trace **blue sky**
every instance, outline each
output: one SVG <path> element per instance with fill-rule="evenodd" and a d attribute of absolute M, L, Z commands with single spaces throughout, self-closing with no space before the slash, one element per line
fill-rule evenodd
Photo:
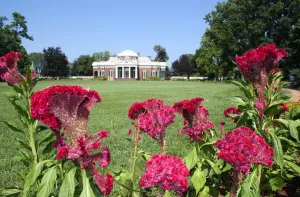
<path fill-rule="evenodd" d="M 73 62 L 79 55 L 90 54 L 94 52 L 108 50 L 113 53 L 117 54 L 123 50 L 130 49 L 137 52 L 141 52 L 141 56 L 155 56 L 153 49 L 154 44 L 160 44 L 167 49 L 170 59 L 168 63 L 169 65 L 182 54 L 187 53 L 194 53 L 196 48 L 200 46 L 201 38 L 207 26 L 203 19 L 205 15 L 212 11 L 219 0 L 153 0 L 149 1 L 135 0 L 112 0 L 108 1 L 98 0 L 92 0 L 78 1 L 74 0 L 26 1 L 5 1 L 5 3 L 0 3 L 2 6 L 0 15 L 5 16 L 11 19 L 12 12 L 18 12 L 25 16 L 28 23 L 28 33 L 34 37 L 34 41 L 23 40 L 23 44 L 28 52 L 42 52 L 43 49 L 51 46 L 60 46 L 70 62 Z"/>

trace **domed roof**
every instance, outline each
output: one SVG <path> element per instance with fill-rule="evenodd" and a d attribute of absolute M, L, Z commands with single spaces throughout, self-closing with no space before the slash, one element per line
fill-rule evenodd
<path fill-rule="evenodd" d="M 117 55 L 120 56 L 127 56 L 134 57 L 138 57 L 138 54 L 135 52 L 131 50 L 125 50 L 123 51 Z"/>

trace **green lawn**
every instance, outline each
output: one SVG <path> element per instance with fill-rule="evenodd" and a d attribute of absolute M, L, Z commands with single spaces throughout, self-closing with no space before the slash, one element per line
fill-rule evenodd
<path fill-rule="evenodd" d="M 111 162 L 109 166 L 105 171 L 117 170 L 124 168 L 128 169 L 129 165 L 130 149 L 131 145 L 129 141 L 124 138 L 128 138 L 128 129 L 132 128 L 131 124 L 131 120 L 127 118 L 127 113 L 130 106 L 137 101 L 141 101 L 152 98 L 162 99 L 166 104 L 171 105 L 175 102 L 185 99 L 190 99 L 194 97 L 203 97 L 205 100 L 203 104 L 210 112 L 210 120 L 219 128 L 218 124 L 221 120 L 227 123 L 225 128 L 229 129 L 233 127 L 231 121 L 225 119 L 223 115 L 223 110 L 232 104 L 231 98 L 234 96 L 240 96 L 241 94 L 235 86 L 230 84 L 220 83 L 188 82 L 156 81 L 105 81 L 61 80 L 59 81 L 40 81 L 36 87 L 37 90 L 53 85 L 63 84 L 70 85 L 78 85 L 98 91 L 103 100 L 100 104 L 96 104 L 91 113 L 89 123 L 89 132 L 96 132 L 105 129 L 110 133 L 109 138 L 105 140 L 104 144 L 108 146 L 111 152 Z M 6 186 L 10 186 L 17 183 L 12 170 L 17 170 L 22 167 L 15 162 L 6 159 L 12 158 L 16 153 L 16 148 L 17 144 L 14 139 L 17 135 L 8 129 L 4 124 L 0 123 L 0 188 Z M 188 137 L 183 135 L 178 135 L 177 131 L 183 124 L 182 120 L 178 115 L 174 124 L 169 127 L 166 132 L 167 138 L 167 153 L 171 155 L 176 155 L 182 157 L 189 151 L 191 146 Z M 13 120 L 17 118 L 14 109 L 2 94 L 0 94 L 0 120 Z M 158 145 L 149 137 L 144 134 L 141 140 L 141 149 L 152 154 L 158 153 L 159 149 Z M 12 90 L 6 83 L 0 83 L 0 92 L 7 92 Z M 144 162 L 141 158 L 138 162 L 138 171 L 140 174 L 144 167 Z"/>

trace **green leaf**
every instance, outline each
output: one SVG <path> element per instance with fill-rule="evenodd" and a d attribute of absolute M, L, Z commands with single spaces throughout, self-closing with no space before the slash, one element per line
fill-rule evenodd
<path fill-rule="evenodd" d="M 46 136 L 39 144 L 40 146 L 48 142 L 48 143 L 53 140 L 51 139 L 54 139 L 54 134 L 53 136 L 52 132 L 49 132 Z"/>
<path fill-rule="evenodd" d="M 24 95 L 23 89 L 18 85 L 12 85 L 13 88 L 15 92 L 20 93 L 22 95 Z M 22 78 L 22 77 L 21 76 L 21 78 Z"/>
<path fill-rule="evenodd" d="M 276 119 L 272 121 L 278 126 L 289 131 L 291 136 L 292 137 L 298 141 L 299 143 L 299 134 L 297 130 L 297 126 L 298 127 L 300 126 L 300 122 L 299 121 L 289 120 L 280 119 Z"/>
<path fill-rule="evenodd" d="M 51 168 L 47 170 L 47 171 L 44 175 L 41 182 L 40 186 L 39 190 L 40 189 L 37 195 L 37 197 L 49 197 L 52 192 L 54 185 L 56 181 L 57 175 L 57 166 L 55 166 Z"/>
<path fill-rule="evenodd" d="M 274 159 L 277 165 L 280 166 L 281 169 L 283 169 L 283 152 L 281 142 L 279 138 L 272 132 L 270 130 L 269 134 L 271 138 L 272 144 L 275 154 L 275 155 Z"/>
<path fill-rule="evenodd" d="M 183 159 L 185 163 L 189 170 L 191 170 L 195 165 L 198 160 L 198 156 L 197 155 L 195 147 L 187 156 Z"/>
<path fill-rule="evenodd" d="M 296 108 L 292 109 L 292 114 L 291 115 L 294 120 L 299 119 L 300 119 L 300 108 Z"/>
<path fill-rule="evenodd" d="M 24 147 L 26 149 L 31 151 L 31 147 L 25 142 L 24 143 L 24 139 L 15 138 L 16 141 L 20 143 L 20 145 Z"/>
<path fill-rule="evenodd" d="M 22 197 L 26 197 L 29 190 L 31 186 L 35 181 L 36 179 L 40 174 L 44 165 L 48 162 L 53 161 L 51 160 L 44 160 L 46 161 L 42 161 L 36 165 L 32 167 L 32 168 L 28 174 L 27 175 L 25 180 L 24 187 L 22 195 Z"/>
<path fill-rule="evenodd" d="M 258 177 L 257 173 L 257 169 L 255 169 L 251 174 L 247 176 L 245 180 L 243 181 L 241 185 L 241 189 L 239 194 L 241 194 L 238 196 L 245 197 L 243 196 L 252 197 L 256 197 L 260 196 L 260 189 L 258 184 L 258 180 L 257 177 Z"/>
<path fill-rule="evenodd" d="M 22 190 L 14 188 L 10 189 L 1 189 L 0 192 L 0 196 L 18 196 L 22 191 Z"/>
<path fill-rule="evenodd" d="M 21 129 L 20 129 L 13 123 L 8 122 L 4 121 L 0 121 L 1 122 L 2 122 L 8 126 L 11 130 L 15 132 L 24 133 Z"/>
<path fill-rule="evenodd" d="M 83 169 L 82 173 L 83 189 L 81 195 L 80 193 L 80 197 L 95 197 L 95 196 L 91 187 L 90 184 L 88 177 L 86 175 L 86 171 L 84 170 Z"/>
<path fill-rule="evenodd" d="M 199 197 L 209 197 L 210 195 L 209 191 L 210 193 L 210 190 L 208 186 L 205 186 L 203 190 L 199 193 Z"/>
<path fill-rule="evenodd" d="M 192 183 L 196 191 L 196 195 L 198 193 L 205 184 L 206 180 L 206 177 L 204 173 L 203 173 L 198 167 L 191 178 Z"/>
<path fill-rule="evenodd" d="M 218 166 L 218 163 L 214 163 L 211 161 L 207 159 L 206 160 L 207 162 L 212 168 L 217 175 L 220 175 L 222 173 Z"/>
<path fill-rule="evenodd" d="M 268 181 L 264 186 L 265 189 L 272 190 L 272 191 L 279 190 L 283 187 L 285 183 L 284 179 L 280 176 L 276 176 L 276 177 L 269 180 Z"/>
<path fill-rule="evenodd" d="M 62 184 L 60 188 L 59 197 L 73 197 L 75 189 L 75 174 L 77 169 L 76 168 L 72 168 L 65 176 L 65 177 Z"/>
<path fill-rule="evenodd" d="M 18 94 L 11 92 L 5 92 L 3 93 L 7 98 L 16 100 L 20 100 L 20 98 Z"/>
<path fill-rule="evenodd" d="M 171 193 L 167 190 L 166 192 L 165 190 L 165 195 L 164 193 L 163 197 L 172 197 Z"/>
<path fill-rule="evenodd" d="M 36 127 L 35 130 L 38 134 L 40 132 L 43 131 L 50 129 L 48 127 L 43 125 L 40 125 Z"/>
<path fill-rule="evenodd" d="M 236 85 L 242 90 L 246 97 L 250 100 L 253 98 L 253 95 L 247 86 L 245 86 L 239 82 L 237 81 L 232 80 L 231 83 L 235 84 Z"/>
<path fill-rule="evenodd" d="M 297 174 L 298 174 L 299 177 L 300 175 L 300 167 L 296 164 L 294 162 L 286 161 L 285 159 L 285 163 L 289 168 L 290 170 Z"/>

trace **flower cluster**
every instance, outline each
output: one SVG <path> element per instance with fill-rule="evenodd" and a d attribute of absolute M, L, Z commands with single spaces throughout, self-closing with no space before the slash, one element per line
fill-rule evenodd
<path fill-rule="evenodd" d="M 258 135 L 249 128 L 244 126 L 227 133 L 223 139 L 216 141 L 215 146 L 221 151 L 217 153 L 219 158 L 229 163 L 234 166 L 235 170 L 248 174 L 252 163 L 259 164 L 263 164 L 271 168 L 272 166 L 272 160 L 274 156 L 274 152 L 273 148 L 268 145 L 263 137 Z"/>
<path fill-rule="evenodd" d="M 232 116 L 233 114 L 238 115 L 242 114 L 241 113 L 241 112 L 238 108 L 234 107 L 230 107 L 225 110 L 224 111 L 225 118 L 226 117 L 231 119 L 235 122 L 233 123 L 237 123 L 238 119 L 237 118 Z"/>
<path fill-rule="evenodd" d="M 284 103 L 280 103 L 278 104 L 281 109 L 280 110 L 280 114 L 285 113 L 283 112 L 289 111 L 289 110 L 288 106 Z"/>
<path fill-rule="evenodd" d="M 90 111 L 94 104 L 101 101 L 99 94 L 95 91 L 91 90 L 86 90 L 79 86 L 53 86 L 40 91 L 35 92 L 31 98 L 31 116 L 36 119 L 46 124 L 53 130 L 57 132 L 61 130 L 62 125 L 70 136 L 72 142 L 77 143 L 77 139 L 83 136 L 87 130 L 87 122 Z"/>
<path fill-rule="evenodd" d="M 191 141 L 195 141 L 195 140 L 199 141 L 202 139 L 198 136 L 200 136 L 206 131 L 214 127 L 213 123 L 210 121 L 206 119 L 209 114 L 208 110 L 205 107 L 201 106 L 201 102 L 205 99 L 201 98 L 196 98 L 189 100 L 185 100 L 175 103 L 173 106 L 176 112 L 182 115 L 184 119 L 184 128 L 183 128 L 178 132 L 180 133 L 184 133 L 189 136 Z"/>
<path fill-rule="evenodd" d="M 283 58 L 288 56 L 287 52 L 283 49 L 277 49 L 274 44 L 269 44 L 265 46 L 260 46 L 256 49 L 250 50 L 241 56 L 236 56 L 235 60 L 239 70 L 247 80 L 249 80 L 257 90 L 260 106 L 263 109 L 267 106 L 266 99 L 264 95 L 264 89 L 268 82 L 268 76 L 270 72 L 274 69 L 277 63 Z M 260 113 L 260 122 L 262 119 L 263 113 Z M 259 109 L 259 112 L 262 112 L 263 110 Z"/>
<path fill-rule="evenodd" d="M 17 65 L 17 63 L 18 59 L 22 58 L 22 57 L 21 53 L 17 52 L 11 52 L 2 57 L 0 57 L 0 73 L 1 79 L 7 82 L 9 86 L 10 85 L 17 84 L 21 83 L 21 75 L 18 70 Z"/>
<path fill-rule="evenodd" d="M 102 139 L 108 136 L 108 131 L 104 130 L 95 134 L 97 135 L 92 134 L 86 137 L 80 137 L 78 140 L 78 146 L 70 146 L 65 144 L 58 149 L 57 159 L 67 158 L 68 159 L 73 160 L 79 163 L 83 169 L 88 169 L 91 173 L 95 182 L 98 186 L 103 195 L 107 195 L 111 192 L 113 185 L 113 179 L 112 175 L 108 174 L 104 176 L 98 171 L 96 170 L 95 165 L 96 162 L 99 162 L 99 167 L 104 168 L 109 165 L 110 161 L 110 153 L 107 147 L 103 146 L 101 152 L 93 153 L 89 153 L 92 151 L 100 150 Z M 96 137 L 94 141 L 91 140 Z"/>
<path fill-rule="evenodd" d="M 153 138 L 159 142 L 163 140 L 164 136 L 164 132 L 166 128 L 167 127 L 174 122 L 175 114 L 174 115 L 174 110 L 173 108 L 169 106 L 165 106 L 161 100 L 154 99 L 150 99 L 143 102 L 135 103 L 131 106 L 128 113 L 128 117 L 132 119 L 137 119 L 138 121 L 138 126 L 140 130 L 148 134 Z"/>
<path fill-rule="evenodd" d="M 187 178 L 189 175 L 189 170 L 180 158 L 174 156 L 160 155 L 153 155 L 150 159 L 146 164 L 147 168 L 140 181 L 140 186 L 145 188 L 149 188 L 161 185 L 163 189 L 168 190 L 172 190 L 177 192 L 177 194 L 181 196 L 188 188 L 188 183 Z"/>

